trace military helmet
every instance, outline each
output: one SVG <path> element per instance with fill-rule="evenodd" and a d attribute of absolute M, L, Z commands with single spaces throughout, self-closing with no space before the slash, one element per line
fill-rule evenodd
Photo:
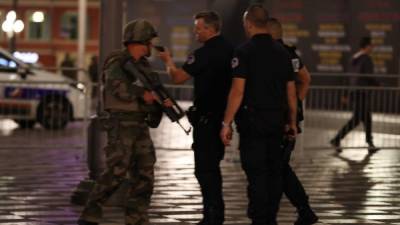
<path fill-rule="evenodd" d="M 158 35 L 155 29 L 151 23 L 146 20 L 142 19 L 138 19 L 130 22 L 126 25 L 124 29 L 124 33 L 123 42 L 125 46 L 132 43 L 138 43 L 147 44 L 153 38 L 158 36 Z"/>

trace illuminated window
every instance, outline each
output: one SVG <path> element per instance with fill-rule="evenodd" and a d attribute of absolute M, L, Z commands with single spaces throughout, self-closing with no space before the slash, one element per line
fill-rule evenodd
<path fill-rule="evenodd" d="M 32 40 L 49 40 L 50 38 L 50 20 L 49 16 L 46 12 L 38 11 L 31 11 L 29 12 L 28 13 L 28 26 L 27 39 Z"/>

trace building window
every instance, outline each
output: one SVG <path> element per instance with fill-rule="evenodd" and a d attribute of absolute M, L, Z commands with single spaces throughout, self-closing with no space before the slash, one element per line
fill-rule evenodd
<path fill-rule="evenodd" d="M 28 26 L 27 39 L 32 40 L 49 40 L 50 38 L 50 19 L 48 14 L 44 12 L 40 11 L 31 11 L 29 12 L 28 13 Z"/>
<path fill-rule="evenodd" d="M 67 39 L 76 40 L 78 36 L 78 16 L 76 12 L 65 12 L 62 17 L 61 20 L 61 32 L 60 36 Z"/>
<path fill-rule="evenodd" d="M 61 20 L 61 31 L 60 36 L 63 38 L 72 40 L 76 40 L 78 37 L 78 16 L 77 12 L 65 12 L 62 17 Z M 87 23 L 86 30 L 86 39 L 87 41 L 90 37 L 89 38 L 90 32 L 90 19 L 88 16 L 86 19 L 86 25 Z"/>

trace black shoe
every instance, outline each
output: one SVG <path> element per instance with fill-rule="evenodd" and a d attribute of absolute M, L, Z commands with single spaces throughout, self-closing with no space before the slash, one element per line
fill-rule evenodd
<path fill-rule="evenodd" d="M 310 207 L 307 207 L 298 211 L 298 217 L 294 224 L 295 225 L 311 225 L 317 223 L 319 219 L 317 215 L 314 213 Z"/>
<path fill-rule="evenodd" d="M 277 222 L 268 222 L 270 223 L 266 222 L 268 223 L 264 222 L 256 223 L 258 222 L 252 222 L 251 225 L 277 225 Z"/>
<path fill-rule="evenodd" d="M 222 225 L 224 221 L 224 207 L 223 205 L 218 207 L 212 206 L 206 206 L 203 212 L 203 219 L 196 225 Z"/>
<path fill-rule="evenodd" d="M 333 145 L 331 146 L 335 148 L 336 152 L 340 153 L 341 151 L 342 153 L 342 149 L 340 144 L 340 140 L 334 139 L 333 138 L 330 142 L 331 145 Z"/>
<path fill-rule="evenodd" d="M 95 222 L 91 222 L 81 219 L 80 218 L 77 222 L 78 225 L 99 225 L 99 224 Z"/>
<path fill-rule="evenodd" d="M 196 224 L 199 225 L 222 225 L 223 223 L 223 221 L 211 221 L 206 219 L 202 219 L 199 223 Z"/>
<path fill-rule="evenodd" d="M 381 149 L 377 147 L 372 143 L 368 143 L 369 147 L 368 146 L 368 151 L 371 155 L 372 154 L 380 150 Z"/>

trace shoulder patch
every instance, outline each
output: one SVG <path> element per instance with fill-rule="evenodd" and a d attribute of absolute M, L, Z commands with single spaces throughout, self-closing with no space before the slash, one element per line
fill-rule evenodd
<path fill-rule="evenodd" d="M 189 65 L 194 63 L 195 62 L 195 58 L 194 54 L 192 54 L 188 56 L 187 60 L 187 64 L 189 64 Z"/>
<path fill-rule="evenodd" d="M 232 59 L 231 64 L 232 68 L 236 68 L 239 64 L 239 59 L 236 57 Z"/>
<path fill-rule="evenodd" d="M 300 67 L 300 60 L 297 58 L 295 58 L 291 60 L 292 62 L 293 71 L 297 73 L 298 71 L 299 73 Z"/>

